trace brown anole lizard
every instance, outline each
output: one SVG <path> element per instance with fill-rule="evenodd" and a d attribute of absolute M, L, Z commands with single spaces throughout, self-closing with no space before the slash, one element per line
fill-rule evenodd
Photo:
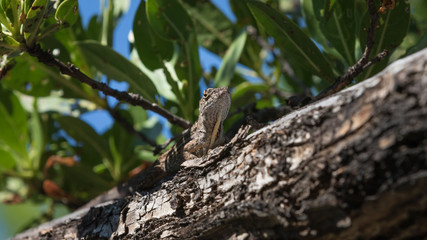
<path fill-rule="evenodd" d="M 174 174 L 179 171 L 181 165 L 184 161 L 201 157 L 206 154 L 209 150 L 223 143 L 223 122 L 227 116 L 231 102 L 231 97 L 227 87 L 209 88 L 205 90 L 202 98 L 199 103 L 199 115 L 197 120 L 188 131 L 184 133 L 182 138 L 172 147 L 160 156 L 156 162 L 149 168 L 133 178 L 126 183 L 112 189 L 106 193 L 94 199 L 81 208 L 93 206 L 106 201 L 126 196 L 137 190 L 144 190 L 148 189 L 165 177 Z"/>

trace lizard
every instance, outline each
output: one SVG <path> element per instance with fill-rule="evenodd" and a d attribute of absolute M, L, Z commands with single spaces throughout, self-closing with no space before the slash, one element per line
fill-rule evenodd
<path fill-rule="evenodd" d="M 183 162 L 189 160 L 202 157 L 207 154 L 209 150 L 224 143 L 223 130 L 223 122 L 226 118 L 231 104 L 231 97 L 228 88 L 224 87 L 218 88 L 209 88 L 205 90 L 199 104 L 199 115 L 197 121 L 192 125 L 190 129 L 185 132 L 182 137 L 177 143 L 164 153 L 154 162 L 152 166 L 129 180 L 129 182 L 122 184 L 95 198 L 80 208 L 85 208 L 99 204 L 110 200 L 115 199 L 129 195 L 137 190 L 146 190 L 150 188 L 165 177 L 172 175 L 178 172 Z"/>

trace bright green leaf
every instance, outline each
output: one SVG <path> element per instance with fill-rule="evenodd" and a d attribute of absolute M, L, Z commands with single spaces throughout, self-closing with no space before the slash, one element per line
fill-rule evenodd
<path fill-rule="evenodd" d="M 175 91 L 172 91 L 173 85 L 177 86 L 179 80 L 173 78 L 168 80 L 164 70 L 165 69 L 157 69 L 153 71 L 149 69 L 142 63 L 141 58 L 139 58 L 136 49 L 133 49 L 130 56 L 131 61 L 150 79 L 151 79 L 157 90 L 160 95 L 170 101 L 177 102 L 177 95 L 173 92 L 179 92 L 179 90 Z M 176 75 L 174 72 L 174 68 L 168 68 L 171 62 L 165 62 L 165 67 L 168 69 L 169 75 Z"/>
<path fill-rule="evenodd" d="M 9 32 L 13 32 L 13 27 L 12 29 L 11 23 L 8 18 L 6 12 L 8 9 L 9 7 L 10 9 L 9 3 L 5 3 L 5 1 L 1 1 L 0 16 L 0 22 Z"/>
<path fill-rule="evenodd" d="M 76 43 L 83 51 L 88 60 L 101 72 L 108 76 L 110 78 L 119 81 L 126 81 L 131 87 L 131 88 L 148 100 L 154 102 L 154 96 L 157 92 L 155 87 L 149 78 L 137 67 L 127 59 L 109 47 L 104 46 L 94 41 L 84 41 Z"/>
<path fill-rule="evenodd" d="M 0 36 L 0 53 L 1 55 L 10 54 L 14 52 L 19 50 L 21 44 L 12 37 L 1 33 Z"/>
<path fill-rule="evenodd" d="M 229 86 L 235 71 L 235 68 L 238 62 L 245 45 L 247 35 L 245 31 L 241 32 L 233 42 L 230 47 L 227 51 L 224 57 L 221 65 L 215 77 L 215 86 L 218 87 Z"/>
<path fill-rule="evenodd" d="M 58 7 L 55 14 L 55 18 L 62 24 L 64 23 L 68 23 L 70 25 L 74 24 L 74 23 L 78 18 L 78 1 L 76 0 L 64 0 Z"/>
<path fill-rule="evenodd" d="M 328 81 L 333 81 L 334 77 L 331 67 L 326 59 L 320 51 L 301 29 L 291 20 L 276 10 L 261 2 L 252 1 L 248 1 L 248 5 L 258 23 L 275 39 L 276 43 L 285 54 L 291 56 L 292 59 L 304 66 L 308 71 L 325 79 Z"/>
<path fill-rule="evenodd" d="M 27 114 L 21 105 L 18 98 L 10 92 L 0 89 L 0 127 L 1 131 L 0 138 L 0 145 L 6 145 L 13 156 L 14 156 L 16 160 L 20 160 L 21 164 L 27 167 L 27 163 L 28 158 L 26 146 L 28 138 L 27 133 Z"/>

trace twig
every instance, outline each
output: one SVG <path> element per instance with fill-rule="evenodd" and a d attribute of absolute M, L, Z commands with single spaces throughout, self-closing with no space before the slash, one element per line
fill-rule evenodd
<path fill-rule="evenodd" d="M 108 109 L 108 111 L 113 118 L 127 131 L 135 136 L 139 138 L 143 141 L 152 146 L 156 149 L 160 146 L 155 143 L 155 142 L 151 140 L 146 136 L 142 133 L 136 130 L 135 129 L 123 116 L 121 116 L 119 112 L 111 109 Z"/>
<path fill-rule="evenodd" d="M 135 106 L 140 106 L 145 109 L 153 111 L 166 118 L 170 122 L 174 124 L 184 128 L 188 128 L 191 126 L 190 122 L 173 114 L 154 103 L 150 102 L 139 95 L 134 93 L 130 93 L 123 91 L 119 91 L 111 88 L 107 85 L 101 82 L 96 81 L 92 79 L 83 73 L 76 67 L 72 65 L 68 66 L 59 60 L 55 58 L 49 53 L 41 49 L 39 45 L 38 45 L 33 48 L 28 49 L 28 53 L 32 56 L 37 58 L 41 62 L 49 66 L 54 66 L 58 68 L 61 73 L 75 78 L 81 82 L 87 84 L 93 88 L 102 92 L 106 95 L 114 97 L 118 100 L 126 102 Z"/>
<path fill-rule="evenodd" d="M 384 57 L 388 55 L 388 51 L 384 50 L 380 53 L 373 59 L 369 60 L 374 43 L 376 27 L 378 20 L 378 16 L 374 1 L 375 0 L 366 0 L 368 7 L 371 20 L 370 26 L 368 30 L 366 46 L 364 52 L 362 56 L 357 63 L 352 66 L 348 68 L 347 72 L 343 75 L 336 79 L 334 83 L 316 96 L 315 101 L 323 98 L 337 92 L 341 90 L 351 83 L 355 77 L 368 67 L 384 58 Z"/>

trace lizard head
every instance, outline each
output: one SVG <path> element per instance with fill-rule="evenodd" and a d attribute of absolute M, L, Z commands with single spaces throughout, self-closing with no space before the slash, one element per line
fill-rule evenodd
<path fill-rule="evenodd" d="M 221 122 L 226 119 L 230 106 L 231 102 L 231 98 L 230 93 L 226 87 L 222 87 L 220 88 L 209 88 L 204 91 L 203 96 L 199 104 L 199 110 L 200 112 L 199 117 L 202 117 L 203 121 L 210 122 L 216 122 L 220 116 Z"/>

